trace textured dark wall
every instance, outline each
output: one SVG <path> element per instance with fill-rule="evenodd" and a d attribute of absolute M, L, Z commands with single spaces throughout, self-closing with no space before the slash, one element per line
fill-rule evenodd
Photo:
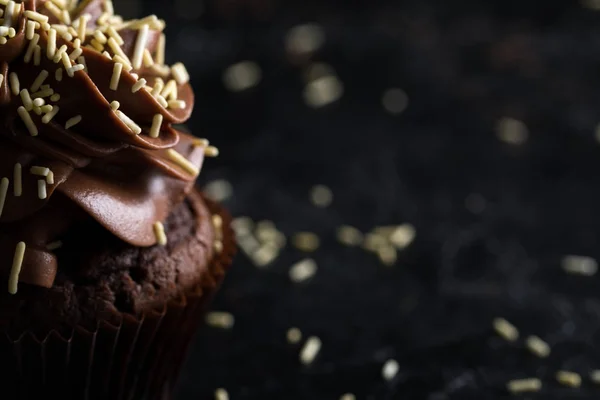
<path fill-rule="evenodd" d="M 434 1 L 364 2 L 322 2 L 228 1 L 203 3 L 178 0 L 139 3 L 139 12 L 162 14 L 168 22 L 169 60 L 187 63 L 197 95 L 197 106 L 190 127 L 197 135 L 207 137 L 222 150 L 220 159 L 208 161 L 201 182 L 224 178 L 233 183 L 234 195 L 226 203 L 235 215 L 273 220 L 286 235 L 305 229 L 320 234 L 323 244 L 313 256 L 320 269 L 308 283 L 291 284 L 288 277 L 289 266 L 304 256 L 289 245 L 271 267 L 261 270 L 240 254 L 213 308 L 232 312 L 237 320 L 232 331 L 203 327 L 182 378 L 178 400 L 212 398 L 215 387 L 225 387 L 233 399 L 335 399 L 349 391 L 361 399 L 496 399 L 508 397 L 504 388 L 508 379 L 536 376 L 543 380 L 542 399 L 599 399 L 600 388 L 590 383 L 587 373 L 600 365 L 597 341 L 600 324 L 599 277 L 568 276 L 559 265 L 567 253 L 599 258 L 600 146 L 594 136 L 600 109 L 600 13 L 573 1 Z M 368 232 L 374 225 L 413 223 L 417 232 L 414 244 L 400 253 L 396 266 L 386 267 L 365 250 L 345 248 L 335 240 L 334 229 L 345 222 Z M 333 67 L 345 89 L 339 101 L 317 109 L 305 105 L 303 72 L 311 60 L 326 62 Z M 313 21 L 324 27 L 325 43 L 311 58 L 290 58 L 285 49 L 285 34 L 292 26 Z M 498 315 L 511 320 L 525 336 L 534 333 L 549 342 L 553 351 L 548 359 L 538 359 L 525 350 L 522 339 L 511 345 L 494 335 L 490 322 Z M 222 83 L 224 69 L 242 60 L 257 62 L 263 74 L 257 86 L 241 92 L 229 92 Z M 299 345 L 287 344 L 285 334 L 292 325 L 321 338 L 324 347 L 313 365 L 304 368 L 298 361 Z M 495 128 L 503 117 L 515 118 L 527 125 L 528 135 L 522 144 L 500 141 Z M 381 105 L 382 93 L 393 86 L 405 90 L 409 106 L 399 115 L 388 114 Z M 330 209 L 317 209 L 308 202 L 308 189 L 318 182 L 332 187 L 335 198 Z M 562 388 L 553 377 L 559 368 L 581 372 L 585 381 L 581 389 Z M 399 361 L 400 371 L 392 382 L 381 379 L 381 365 L 391 357 Z"/>

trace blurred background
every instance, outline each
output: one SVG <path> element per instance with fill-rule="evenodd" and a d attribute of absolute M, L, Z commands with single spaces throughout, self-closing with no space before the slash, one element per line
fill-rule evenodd
<path fill-rule="evenodd" d="M 507 398 L 598 399 L 600 391 L 592 372 L 600 368 L 600 283 L 595 275 L 600 249 L 600 179 L 600 1 L 462 0 L 335 1 L 331 0 L 118 0 L 115 7 L 128 17 L 155 13 L 167 21 L 168 61 L 186 63 L 196 92 L 196 109 L 187 127 L 220 148 L 222 156 L 205 164 L 200 183 L 210 196 L 223 201 L 235 217 L 241 250 L 184 367 L 177 399 L 212 399 L 227 392 L 230 399 L 502 399 Z M 542 387 L 538 393 L 508 394 L 507 381 L 538 377 Z M 502 317 L 519 329 L 518 339 L 498 326 L 493 320 Z M 552 351 L 535 351 L 530 335 L 540 337 Z M 555 378 L 559 370 L 576 372 L 582 381 Z"/>

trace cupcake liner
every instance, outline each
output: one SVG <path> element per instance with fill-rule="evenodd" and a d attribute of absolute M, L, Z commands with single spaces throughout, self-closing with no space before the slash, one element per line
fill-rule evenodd
<path fill-rule="evenodd" d="M 94 331 L 90 331 L 81 326 L 75 327 L 68 338 L 55 331 L 40 339 L 31 332 L 5 333 L 0 341 L 0 363 L 5 381 L 13 383 L 3 388 L 2 400 L 45 398 L 59 396 L 63 399 L 90 400 L 164 400 L 169 399 L 189 346 L 203 313 L 219 286 L 236 250 L 233 233 L 230 227 L 231 217 L 218 204 L 204 199 L 212 214 L 219 213 L 223 219 L 223 252 L 215 255 L 208 272 L 198 285 L 162 307 L 137 316 L 126 314 L 115 315 L 116 319 L 100 321 Z"/>

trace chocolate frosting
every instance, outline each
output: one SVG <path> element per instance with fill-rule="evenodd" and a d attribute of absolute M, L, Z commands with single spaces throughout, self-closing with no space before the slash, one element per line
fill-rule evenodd
<path fill-rule="evenodd" d="M 0 220 L 0 266 L 8 276 L 16 243 L 24 241 L 27 247 L 19 278 L 21 282 L 47 287 L 52 287 L 57 272 L 58 260 L 48 246 L 85 219 L 92 218 L 114 235 L 132 245 L 145 247 L 155 245 L 157 241 L 153 228 L 155 222 L 164 221 L 176 205 L 180 203 L 192 188 L 196 177 L 170 158 L 167 151 L 174 149 L 200 170 L 204 158 L 205 146 L 170 125 L 185 122 L 192 112 L 194 97 L 189 83 L 178 85 L 178 99 L 186 102 L 183 109 L 167 109 L 147 90 L 131 91 L 138 79 L 133 73 L 146 80 L 151 87 L 159 76 L 168 81 L 171 76 L 162 76 L 160 69 L 151 67 L 122 72 L 117 90 L 109 89 L 115 61 L 85 46 L 91 39 L 90 34 L 81 46 L 87 70 L 78 71 L 70 78 L 65 71 L 60 82 L 55 77 L 56 68 L 65 68 L 46 56 L 48 33 L 43 29 L 36 29 L 41 49 L 40 66 L 23 60 L 30 42 L 26 37 L 26 17 L 22 11 L 14 25 L 17 34 L 0 47 L 0 72 L 5 77 L 0 89 L 0 177 L 10 178 L 10 185 Z M 32 111 L 30 115 L 40 134 L 32 136 L 17 113 L 18 107 L 23 105 L 21 97 L 12 93 L 9 86 L 9 73 L 17 73 L 21 88 L 29 89 L 43 69 L 49 72 L 46 82 L 61 98 L 55 102 L 45 99 L 47 104 L 61 107 L 57 115 L 48 123 L 42 123 L 42 116 Z M 69 13 L 73 22 L 83 14 L 91 15 L 87 28 L 95 27 L 105 8 L 104 0 L 90 0 Z M 48 167 L 54 175 L 54 184 L 47 184 L 47 198 L 42 200 L 38 196 L 38 180 L 45 178 L 29 172 L 32 166 Z M 122 25 L 117 30 L 125 42 L 120 48 L 132 58 L 138 31 Z M 21 6 L 23 11 L 28 10 L 47 15 L 51 24 L 59 22 L 41 0 L 27 0 Z M 110 103 L 119 101 L 120 110 L 143 129 L 138 136 L 117 116 Z M 22 164 L 22 196 L 13 195 L 13 171 L 16 163 Z M 160 32 L 150 28 L 146 47 L 155 57 Z M 155 114 L 164 116 L 159 138 L 151 138 L 149 132 Z M 56 48 L 66 45 L 68 55 L 75 50 L 74 42 L 58 37 Z M 82 117 L 80 123 L 65 130 L 65 122 L 78 115 Z"/>

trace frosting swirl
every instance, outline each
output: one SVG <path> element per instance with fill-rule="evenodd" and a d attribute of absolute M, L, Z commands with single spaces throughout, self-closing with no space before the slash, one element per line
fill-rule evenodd
<path fill-rule="evenodd" d="M 0 252 L 7 275 L 12 273 L 10 263 L 17 243 L 23 241 L 28 246 L 20 266 L 19 281 L 45 287 L 52 287 L 59 263 L 53 251 L 64 232 L 90 217 L 119 238 L 135 246 L 157 245 L 156 224 L 165 220 L 173 208 L 182 201 L 193 186 L 205 155 L 215 155 L 216 149 L 209 147 L 206 140 L 196 139 L 171 127 L 187 120 L 192 112 L 194 98 L 187 73 L 181 64 L 170 67 L 164 65 L 164 22 L 153 16 L 140 20 L 124 21 L 113 13 L 111 0 L 90 0 L 78 5 L 76 0 L 27 0 L 22 3 L 4 2 L 4 25 L 0 24 L 0 69 L 3 79 L 0 90 L 0 179 L 4 178 L 4 185 L 0 184 Z"/>

